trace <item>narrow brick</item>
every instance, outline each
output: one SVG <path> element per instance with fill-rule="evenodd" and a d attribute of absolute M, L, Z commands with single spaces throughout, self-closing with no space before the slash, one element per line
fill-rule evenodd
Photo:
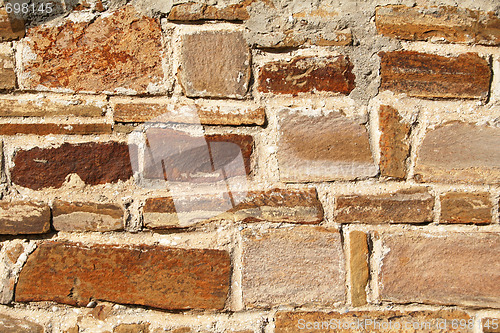
<path fill-rule="evenodd" d="M 128 144 L 113 142 L 91 143 L 73 144 L 65 143 L 56 148 L 33 148 L 29 150 L 18 150 L 13 159 L 15 165 L 10 170 L 12 180 L 15 184 L 35 190 L 50 187 L 60 188 L 69 174 L 76 173 L 86 184 L 93 185 L 118 182 L 119 180 L 126 181 L 132 176 L 132 170 Z"/>
<path fill-rule="evenodd" d="M 77 243 L 57 242 L 47 242 L 40 245 L 29 257 L 20 274 L 16 290 L 16 302 L 50 301 L 77 306 L 86 306 L 90 300 L 95 299 L 119 303 L 140 305 L 169 310 L 194 309 L 223 309 L 229 288 L 230 272 L 231 268 L 229 255 L 226 251 L 198 249 L 183 249 L 154 246 L 129 246 L 98 245 L 86 246 Z"/>
<path fill-rule="evenodd" d="M 139 15 L 131 6 L 124 6 L 110 15 L 102 16 L 91 22 L 75 22 L 69 21 L 60 26 L 51 26 L 43 25 L 30 29 L 22 45 L 30 52 L 23 52 L 23 56 L 30 53 L 29 57 L 23 57 L 23 71 L 20 76 L 20 87 L 28 90 L 44 88 L 52 90 L 68 89 L 72 91 L 120 93 L 124 92 L 141 94 L 153 92 L 161 88 L 163 81 L 162 58 L 162 32 L 158 20 Z"/>
<path fill-rule="evenodd" d="M 179 81 L 186 95 L 190 97 L 216 97 L 243 98 L 246 94 L 249 87 L 250 77 L 250 51 L 241 31 L 216 30 L 218 31 L 207 30 L 209 31 L 186 32 L 181 35 L 181 48 Z"/>
<path fill-rule="evenodd" d="M 378 170 L 374 162 L 370 148 L 368 133 L 365 127 L 337 112 L 324 113 L 312 116 L 299 109 L 284 109 L 279 112 L 279 125 L 280 129 L 277 155 L 280 173 L 280 179 L 286 182 L 344 180 L 363 178 L 375 176 Z"/>
<path fill-rule="evenodd" d="M 433 216 L 434 198 L 424 189 L 414 188 L 416 189 L 402 190 L 394 193 L 378 195 L 354 195 L 340 196 L 336 198 L 335 221 L 339 223 L 361 223 L 372 224 L 395 223 L 421 223 L 432 222 Z"/>
<path fill-rule="evenodd" d="M 452 6 L 426 7 L 420 6 L 409 7 L 402 5 L 390 5 L 376 8 L 376 24 L 377 30 L 380 34 L 405 40 L 442 41 L 454 43 L 461 43 L 491 45 L 500 45 L 500 18 L 493 12 L 487 12 Z"/>
<path fill-rule="evenodd" d="M 0 234 L 8 234 L 12 235 L 25 234 L 40 234 L 48 232 L 50 228 L 50 209 L 47 204 L 31 202 L 21 202 L 0 202 Z"/>
<path fill-rule="evenodd" d="M 28 332 L 33 333 L 45 333 L 43 326 L 24 319 L 20 319 L 9 316 L 8 315 L 0 314 L 0 331 L 4 332 L 15 333 L 24 333 Z"/>
<path fill-rule="evenodd" d="M 353 66 L 347 56 L 338 56 L 334 57 L 297 57 L 290 61 L 282 61 L 267 63 L 259 70 L 258 85 L 258 90 L 264 93 L 285 94 L 291 94 L 295 95 L 304 92 L 311 92 L 322 91 L 339 93 L 347 95 L 354 89 L 355 85 L 354 81 L 355 77 L 352 71 Z"/>
<path fill-rule="evenodd" d="M 482 325 L 483 333 L 500 333 L 500 318 L 493 318 L 489 317 L 487 318 L 483 318 L 482 321 Z"/>
<path fill-rule="evenodd" d="M 144 225 L 151 229 L 162 229 L 187 227 L 202 223 L 220 221 L 247 222 L 254 222 L 261 221 L 312 224 L 321 222 L 323 218 L 323 208 L 317 197 L 316 189 L 300 190 L 273 189 L 266 191 L 251 191 L 247 193 L 231 193 L 232 198 L 242 198 L 233 205 L 227 193 L 188 195 L 181 197 L 176 197 L 174 202 L 173 197 L 147 198 L 143 211 Z M 222 207 L 228 206 L 226 212 Z"/>
<path fill-rule="evenodd" d="M 42 135 L 40 136 L 51 134 L 78 135 L 105 134 L 108 134 L 112 132 L 112 125 L 110 124 L 99 123 L 85 124 L 56 124 L 50 123 L 32 124 L 25 124 L 5 123 L 0 125 L 0 135 L 7 135 L 7 136 L 19 134 L 25 134 Z"/>
<path fill-rule="evenodd" d="M 318 227 L 298 227 L 291 229 L 276 229 L 254 234 L 250 229 L 243 232 L 243 257 L 242 281 L 243 301 L 247 308 L 310 304 L 330 306 L 336 302 L 343 302 L 345 298 L 344 278 L 345 280 L 344 258 L 340 235 L 337 230 Z"/>
<path fill-rule="evenodd" d="M 210 20 L 242 21 L 249 19 L 249 14 L 246 7 L 257 1 L 253 0 L 244 0 L 246 1 L 241 1 L 235 4 L 228 5 L 220 8 L 216 6 L 193 2 L 189 2 L 176 5 L 173 7 L 168 16 L 168 20 L 175 21 L 187 21 Z"/>
<path fill-rule="evenodd" d="M 10 47 L 5 45 L 1 45 L 0 48 L 0 90 L 11 90 L 16 88 L 16 83 L 15 62 L 13 52 Z"/>
<path fill-rule="evenodd" d="M 52 215 L 53 217 L 53 226 L 56 230 L 72 232 L 73 231 L 97 231 L 102 232 L 119 230 L 123 230 L 123 217 L 124 211 L 120 206 L 113 204 L 83 203 L 85 202 L 68 202 L 57 200 L 53 203 Z"/>
<path fill-rule="evenodd" d="M 457 122 L 449 122 L 429 131 L 426 135 L 418 153 L 415 169 L 415 180 L 422 182 L 493 184 L 500 183 L 500 128 Z"/>
<path fill-rule="evenodd" d="M 25 23 L 23 19 L 17 18 L 12 14 L 8 14 L 5 8 L 0 8 L 0 42 L 3 42 L 17 40 L 24 37 L 25 33 Z"/>
<path fill-rule="evenodd" d="M 441 196 L 441 214 L 440 223 L 463 223 L 486 224 L 491 223 L 492 217 L 492 203 L 490 200 L 489 193 L 465 193 L 453 192 Z"/>
<path fill-rule="evenodd" d="M 491 71 L 488 62 L 474 53 L 467 53 L 454 57 L 448 57 L 411 51 L 397 51 L 393 52 L 380 52 L 381 62 L 381 90 L 389 90 L 399 93 L 405 93 L 410 96 L 429 98 L 457 98 L 484 99 L 488 97 L 491 75 Z"/>
<path fill-rule="evenodd" d="M 429 233 L 406 231 L 405 233 L 385 234 L 381 236 L 382 247 L 385 255 L 382 260 L 379 276 L 379 290 L 381 300 L 400 303 L 455 304 L 469 306 L 492 307 L 498 306 L 500 299 L 500 255 L 500 233 L 467 233 L 452 232 L 444 233 Z"/>
<path fill-rule="evenodd" d="M 349 233 L 350 245 L 350 259 L 349 263 L 350 267 L 351 297 L 351 302 L 354 307 L 361 306 L 367 304 L 366 295 L 366 291 L 365 289 L 368 282 L 369 275 L 368 258 L 369 254 L 368 249 L 368 242 L 367 235 L 361 231 L 353 231 Z"/>
<path fill-rule="evenodd" d="M 380 160 L 380 172 L 382 176 L 400 179 L 404 179 L 406 175 L 406 160 L 409 156 L 409 142 L 410 128 L 409 124 L 405 123 L 397 110 L 389 105 L 381 105 L 379 111 L 379 118 L 381 135 L 379 141 L 381 153 Z"/>

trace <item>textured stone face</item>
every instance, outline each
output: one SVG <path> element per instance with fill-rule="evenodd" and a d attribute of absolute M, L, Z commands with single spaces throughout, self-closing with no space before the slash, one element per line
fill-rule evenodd
<path fill-rule="evenodd" d="M 349 233 L 350 245 L 350 260 L 349 262 L 350 266 L 351 288 L 351 302 L 353 306 L 361 306 L 366 304 L 366 293 L 365 289 L 368 282 L 369 276 L 368 257 L 369 255 L 367 235 L 363 232 L 359 231 L 353 231 Z"/>
<path fill-rule="evenodd" d="M 314 116 L 303 113 L 299 110 L 289 109 L 283 109 L 279 114 L 279 124 L 280 128 L 278 154 L 277 152 L 281 180 L 294 182 L 301 181 L 322 181 L 363 178 L 377 175 L 377 168 L 374 164 L 369 142 L 368 134 L 365 127 L 336 112 Z"/>
<path fill-rule="evenodd" d="M 380 52 L 381 62 L 381 90 L 389 90 L 399 93 L 405 93 L 410 96 L 428 98 L 474 98 L 486 99 L 489 91 L 491 72 L 488 62 L 474 53 L 468 53 L 462 54 L 457 57 L 447 57 L 411 51 L 397 51 L 393 52 Z"/>
<path fill-rule="evenodd" d="M 92 299 L 96 299 L 125 304 L 133 304 L 171 310 L 180 309 L 216 309 L 221 310 L 224 306 L 228 291 L 231 266 L 229 255 L 226 251 L 212 250 L 190 250 L 151 246 L 122 247 L 107 245 L 95 245 L 88 247 L 75 243 L 49 242 L 41 245 L 32 253 L 20 274 L 16 292 L 16 301 L 24 302 L 48 300 L 70 305 L 85 306 Z"/>
<path fill-rule="evenodd" d="M 430 182 L 487 184 L 495 184 L 500 182 L 500 156 L 499 152 L 500 142 L 500 128 L 476 125 L 458 122 L 450 122 L 428 132 L 419 150 L 415 170 L 415 177 L 417 181 Z"/>
<path fill-rule="evenodd" d="M 51 215 L 49 206 L 42 203 L 18 202 L 0 202 L 0 234 L 9 234 L 13 235 L 24 234 L 39 234 L 48 232 L 50 228 L 50 221 Z"/>
<path fill-rule="evenodd" d="M 179 4 L 173 7 L 168 16 L 168 19 L 174 21 L 186 21 L 209 20 L 243 21 L 249 19 L 249 14 L 246 8 L 256 0 L 246 0 L 238 3 L 219 8 L 216 6 L 193 2 L 190 2 Z"/>
<path fill-rule="evenodd" d="M 492 217 L 492 203 L 490 199 L 490 195 L 487 193 L 461 193 L 456 192 L 452 193 L 448 193 L 442 196 L 441 197 L 441 217 L 440 219 L 441 223 L 463 223 L 486 224 L 491 223 Z"/>
<path fill-rule="evenodd" d="M 120 324 L 113 329 L 113 333 L 148 333 L 150 332 L 149 327 L 149 323 L 147 324 Z"/>
<path fill-rule="evenodd" d="M 344 258 L 339 232 L 335 230 L 318 227 L 297 227 L 292 230 L 286 229 L 269 230 L 265 233 L 252 234 L 251 230 L 245 231 L 243 235 L 243 264 L 242 279 L 243 301 L 247 308 L 260 307 L 269 307 L 279 305 L 303 305 L 307 304 L 328 305 L 343 301 L 345 297 L 344 277 Z"/>
<path fill-rule="evenodd" d="M 27 320 L 14 318 L 8 315 L 0 314 L 0 331 L 4 332 L 15 333 L 24 333 L 28 332 L 33 333 L 44 333 L 44 328 L 40 325 L 39 325 Z"/>
<path fill-rule="evenodd" d="M 343 56 L 335 57 L 300 57 L 296 58 L 291 61 L 284 61 L 268 63 L 261 68 L 258 79 L 259 83 L 258 90 L 265 93 L 286 94 L 297 94 L 301 92 L 327 91 L 345 94 L 349 94 L 355 87 L 354 81 L 355 77 L 352 73 L 353 66 L 347 57 Z"/>
<path fill-rule="evenodd" d="M 9 15 L 5 8 L 0 8 L 0 42 L 4 42 L 8 41 L 17 40 L 25 36 L 25 22 L 21 19 L 16 19 L 13 14 Z"/>
<path fill-rule="evenodd" d="M 24 44 L 25 50 L 23 54 L 23 71 L 20 77 L 20 86 L 24 89 L 36 89 L 42 87 L 52 90 L 68 89 L 72 91 L 128 93 L 148 93 L 153 88 L 163 85 L 161 28 L 158 21 L 140 15 L 130 6 L 126 6 L 114 12 L 111 16 L 102 16 L 91 22 L 68 22 L 61 26 L 55 27 L 41 26 L 30 29 Z"/>
<path fill-rule="evenodd" d="M 179 81 L 183 88 L 185 94 L 190 97 L 218 97 L 243 98 L 249 88 L 250 72 L 250 51 L 241 31 L 209 31 L 200 31 L 193 33 L 184 33 L 181 37 L 181 54 L 179 74 Z"/>
<path fill-rule="evenodd" d="M 0 90 L 8 90 L 16 88 L 16 78 L 14 62 L 14 56 L 12 51 L 10 48 L 2 47 L 0 49 Z"/>
<path fill-rule="evenodd" d="M 112 132 L 112 124 L 100 124 L 96 123 L 90 124 L 53 124 L 49 123 L 43 124 L 17 124 L 9 123 L 7 124 L 0 124 L 0 135 L 32 134 L 37 135 L 59 134 L 74 135 L 97 134 L 108 134 Z"/>
<path fill-rule="evenodd" d="M 470 306 L 498 306 L 500 299 L 500 263 L 499 259 L 500 251 L 500 233 L 443 233 L 437 234 L 413 232 L 408 231 L 403 234 L 386 234 L 381 237 L 385 255 L 382 260 L 379 286 L 381 300 L 399 303 L 458 304 Z"/>

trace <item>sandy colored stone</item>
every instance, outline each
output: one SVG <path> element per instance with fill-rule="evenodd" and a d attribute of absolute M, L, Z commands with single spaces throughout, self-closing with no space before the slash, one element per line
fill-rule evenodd
<path fill-rule="evenodd" d="M 163 81 L 162 58 L 162 33 L 159 21 L 138 14 L 132 6 L 125 6 L 106 16 L 101 16 L 91 22 L 73 22 L 68 20 L 65 24 L 56 27 L 43 25 L 29 30 L 24 45 L 29 51 L 25 51 L 22 62 L 23 70 L 20 76 L 20 86 L 24 89 L 39 89 L 43 87 L 50 90 L 68 89 L 74 91 L 123 93 L 124 92 L 140 94 L 148 93 L 161 88 Z"/>
<path fill-rule="evenodd" d="M 414 231 L 406 231 L 405 233 L 385 234 L 381 236 L 384 256 L 382 260 L 379 276 L 380 300 L 398 303 L 455 304 L 468 306 L 497 307 L 500 301 L 500 237 L 499 233 L 474 232 L 470 233 L 451 232 L 445 233 L 426 233 Z"/>
<path fill-rule="evenodd" d="M 186 21 L 209 20 L 243 21 L 249 19 L 249 14 L 246 7 L 257 1 L 255 0 L 245 0 L 238 3 L 219 7 L 202 3 L 193 2 L 189 2 L 175 5 L 170 12 L 167 18 L 172 21 Z"/>
<path fill-rule="evenodd" d="M 491 45 L 500 45 L 500 18 L 493 12 L 487 12 L 452 6 L 426 7 L 420 6 L 409 7 L 402 5 L 388 5 L 390 6 L 377 7 L 375 20 L 378 32 L 384 35 L 405 40 L 444 41 L 455 43 L 461 43 Z"/>
<path fill-rule="evenodd" d="M 462 223 L 489 224 L 492 220 L 492 204 L 489 193 L 466 193 L 452 192 L 441 196 L 441 212 L 440 223 Z"/>
<path fill-rule="evenodd" d="M 24 37 L 25 33 L 25 23 L 23 19 L 17 18 L 12 14 L 8 14 L 5 8 L 0 8 L 0 42 L 4 42 L 8 41 L 17 40 Z"/>
<path fill-rule="evenodd" d="M 335 217 L 335 221 L 339 223 L 359 223 L 372 224 L 395 223 L 424 223 L 433 221 L 433 216 L 434 198 L 429 194 L 425 188 L 415 188 L 387 194 L 375 195 L 352 195 L 340 196 L 336 198 Z"/>
<path fill-rule="evenodd" d="M 345 264 L 340 235 L 337 230 L 320 227 L 298 227 L 291 229 L 287 228 L 269 230 L 265 232 L 255 232 L 248 230 L 243 231 L 242 281 L 243 302 L 247 308 L 271 307 L 281 305 L 299 305 L 313 304 L 321 306 L 330 306 L 337 302 L 343 302 L 345 298 L 345 288 L 344 284 L 345 274 Z"/>
<path fill-rule="evenodd" d="M 400 179 L 404 179 L 406 175 L 406 160 L 409 155 L 410 146 L 409 145 L 410 125 L 404 122 L 398 111 L 394 108 L 388 105 L 381 105 L 379 111 L 379 123 L 381 133 L 379 142 L 380 146 L 380 172 L 382 176 Z"/>
<path fill-rule="evenodd" d="M 48 205 L 43 203 L 27 202 L 23 201 L 15 202 L 4 202 L 0 202 L 0 234 L 8 234 L 12 235 L 25 234 L 42 234 L 48 232 L 50 228 L 50 209 Z"/>
<path fill-rule="evenodd" d="M 450 122 L 428 131 L 418 153 L 415 169 L 415 179 L 420 182 L 461 183 L 484 184 L 496 184 L 500 182 L 500 155 L 498 150 L 500 146 L 500 128 L 457 122 Z"/>
<path fill-rule="evenodd" d="M 57 200 L 53 203 L 52 213 L 53 219 L 53 226 L 55 230 L 72 232 L 73 231 L 97 231 L 102 232 L 119 230 L 123 230 L 123 217 L 124 211 L 120 206 L 113 204 L 85 203 L 83 202 L 68 202 Z"/>
<path fill-rule="evenodd" d="M 111 304 L 101 304 L 99 305 L 98 305 L 94 308 L 92 310 L 89 314 L 90 316 L 95 317 L 94 318 L 102 321 L 106 320 L 111 313 L 113 309 Z"/>
<path fill-rule="evenodd" d="M 349 94 L 355 87 L 355 78 L 352 72 L 353 66 L 346 56 L 337 56 L 335 57 L 299 57 L 295 58 L 290 61 L 282 61 L 267 63 L 260 69 L 258 79 L 258 90 L 264 93 L 285 94 L 297 94 L 303 92 L 325 91 L 345 94 Z"/>
<path fill-rule="evenodd" d="M 412 51 L 395 51 L 393 52 L 380 52 L 381 62 L 381 81 L 380 90 L 389 90 L 399 93 L 404 93 L 410 96 L 428 98 L 453 98 L 484 99 L 488 98 L 491 75 L 491 70 L 487 61 L 474 53 L 465 53 L 455 57 L 448 57 Z"/>
<path fill-rule="evenodd" d="M 361 231 L 353 231 L 349 233 L 350 245 L 350 259 L 349 263 L 350 267 L 351 293 L 351 302 L 354 307 L 361 306 L 367 304 L 366 295 L 366 291 L 365 289 L 368 282 L 369 276 L 368 258 L 369 258 L 368 242 L 367 235 Z"/>
<path fill-rule="evenodd" d="M 110 124 L 99 123 L 85 124 L 56 124 L 52 123 L 34 124 L 25 124 L 5 123 L 0 125 L 0 135 L 5 135 L 7 136 L 19 134 L 48 135 L 48 134 L 71 135 L 81 135 L 104 134 L 108 134 L 112 132 L 112 125 Z"/>
<path fill-rule="evenodd" d="M 8 333 L 43 333 L 45 332 L 44 328 L 40 325 L 32 322 L 28 320 L 15 318 L 4 314 L 0 314 L 0 331 Z"/>
<path fill-rule="evenodd" d="M 79 325 L 76 325 L 72 327 L 62 332 L 65 333 L 79 333 Z"/>
<path fill-rule="evenodd" d="M 157 246 L 128 246 L 100 245 L 85 246 L 78 243 L 58 242 L 45 242 L 38 246 L 28 259 L 20 274 L 15 297 L 17 302 L 50 301 L 77 306 L 86 306 L 91 299 L 95 299 L 125 304 L 132 304 L 171 310 L 192 309 L 223 310 L 229 287 L 231 266 L 229 255 L 226 251 L 198 249 L 182 249 Z"/>
<path fill-rule="evenodd" d="M 14 245 L 14 246 L 7 249 L 6 252 L 7 257 L 8 257 L 12 264 L 15 264 L 17 261 L 19 257 L 24 251 L 24 247 L 22 244 L 18 243 Z"/>
<path fill-rule="evenodd" d="M 147 324 L 120 324 L 116 326 L 113 330 L 113 333 L 148 333 L 150 332 L 149 327 L 150 323 L 145 323 Z"/>
<path fill-rule="evenodd" d="M 7 48 L 2 47 L 0 50 L 0 90 L 11 90 L 16 88 L 16 76 L 15 69 L 14 56 L 12 50 Z"/>
<path fill-rule="evenodd" d="M 483 333 L 500 333 L 500 318 L 493 318 L 489 317 L 487 318 L 483 318 L 482 321 L 482 325 Z"/>
<path fill-rule="evenodd" d="M 181 35 L 180 64 L 178 78 L 185 94 L 190 97 L 216 97 L 243 98 L 247 93 L 251 76 L 250 65 L 251 58 L 250 51 L 241 31 L 215 30 L 188 32 Z"/>
<path fill-rule="evenodd" d="M 337 112 L 315 116 L 309 116 L 299 110 L 289 109 L 284 109 L 279 112 L 279 138 L 277 154 L 281 180 L 287 182 L 316 181 L 347 180 L 371 177 L 377 175 L 377 168 L 374 162 L 370 148 L 368 133 L 365 127 Z"/>

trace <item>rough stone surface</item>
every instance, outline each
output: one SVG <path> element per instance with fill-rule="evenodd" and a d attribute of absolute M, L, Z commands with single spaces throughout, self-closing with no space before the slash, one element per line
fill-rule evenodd
<path fill-rule="evenodd" d="M 277 154 L 281 180 L 287 182 L 344 180 L 371 177 L 377 175 L 377 168 L 374 162 L 370 148 L 368 133 L 365 127 L 344 116 L 337 112 L 312 116 L 303 113 L 299 110 L 293 109 L 284 109 L 279 112 L 279 124 L 280 128 L 278 150 Z"/>
<path fill-rule="evenodd" d="M 42 244 L 32 253 L 20 274 L 15 297 L 18 302 L 42 301 L 44 300 L 77 306 L 86 306 L 92 298 L 124 304 L 133 304 L 171 310 L 180 309 L 216 309 L 221 310 L 224 306 L 228 291 L 231 267 L 229 253 L 217 250 L 181 249 L 153 246 L 144 246 L 124 247 L 108 245 L 93 245 L 89 247 L 77 243 L 47 242 Z"/>
<path fill-rule="evenodd" d="M 32 134 L 37 135 L 59 134 L 74 135 L 107 134 L 112 132 L 112 125 L 110 124 L 99 123 L 85 124 L 56 124 L 52 123 L 34 124 L 25 124 L 5 123 L 0 125 L 0 135 Z"/>
<path fill-rule="evenodd" d="M 383 251 L 385 255 L 382 260 L 379 276 L 379 290 L 381 300 L 402 303 L 457 304 L 469 306 L 497 307 L 500 300 L 500 246 L 500 233 L 425 233 L 407 231 L 403 234 L 385 234 L 381 236 Z"/>
<path fill-rule="evenodd" d="M 40 325 L 24 319 L 20 319 L 9 316 L 8 315 L 0 314 L 0 331 L 4 332 L 15 333 L 25 333 L 29 332 L 32 333 L 44 333 L 44 328 Z"/>
<path fill-rule="evenodd" d="M 488 317 L 490 318 L 484 318 L 482 319 L 482 323 L 483 333 L 500 333 L 500 318 L 494 318 Z"/>
<path fill-rule="evenodd" d="M 378 32 L 384 35 L 406 40 L 443 41 L 455 43 L 468 43 L 488 45 L 500 45 L 500 18 L 492 12 L 487 12 L 474 10 L 452 6 L 424 7 L 421 6 L 409 7 L 401 5 L 391 5 L 383 7 L 376 8 L 376 24 Z"/>
<path fill-rule="evenodd" d="M 103 143 L 91 143 L 73 144 L 65 143 L 56 148 L 33 148 L 29 150 L 21 150 L 16 153 L 14 159 L 15 166 L 11 169 L 11 179 L 15 184 L 36 190 L 48 187 L 60 188 L 68 175 L 75 173 L 87 184 L 94 185 L 128 180 L 132 175 L 132 170 L 128 145 L 116 142 L 107 142 Z"/>
<path fill-rule="evenodd" d="M 391 90 L 397 93 L 405 93 L 410 96 L 429 98 L 457 98 L 484 99 L 488 97 L 491 76 L 491 72 L 488 62 L 474 53 L 467 53 L 454 57 L 448 57 L 411 51 L 397 51 L 393 52 L 380 52 L 381 62 L 381 90 Z"/>
<path fill-rule="evenodd" d="M 14 60 L 14 56 L 11 49 L 6 49 L 2 47 L 0 50 L 0 90 L 10 90 L 16 88 L 16 78 Z"/>
<path fill-rule="evenodd" d="M 221 212 L 220 207 L 224 205 L 227 199 L 225 194 L 187 195 L 174 201 L 173 197 L 153 198 L 147 199 L 143 210 L 144 225 L 151 229 L 163 229 L 183 227 L 188 227 L 198 223 L 222 221 L 249 222 L 266 221 L 270 222 L 307 223 L 320 223 L 323 218 L 323 208 L 317 197 L 316 189 L 300 190 L 273 189 L 266 191 L 251 191 L 247 193 L 241 202 L 237 202 L 227 211 Z M 180 224 L 179 214 L 185 214 L 187 219 L 192 216 L 190 223 L 184 225 Z M 210 216 L 205 220 L 201 220 L 196 216 Z M 232 197 L 241 197 L 235 192 Z M 194 213 L 201 211 L 198 215 Z"/>
<path fill-rule="evenodd" d="M 20 201 L 22 202 L 0 202 L 0 234 L 9 234 L 13 235 L 24 234 L 40 234 L 48 232 L 50 228 L 50 221 L 51 215 L 49 206 L 43 203 L 27 202 Z"/>
<path fill-rule="evenodd" d="M 210 30 L 185 33 L 181 36 L 181 52 L 180 67 L 178 77 L 185 94 L 190 97 L 218 97 L 243 98 L 248 90 L 251 73 L 250 66 L 250 51 L 241 31 Z"/>
<path fill-rule="evenodd" d="M 113 204 L 84 203 L 80 202 L 68 202 L 57 200 L 53 204 L 52 214 L 53 218 L 53 225 L 54 229 L 62 231 L 97 231 L 101 232 L 119 230 L 123 230 L 123 217 L 124 211 L 120 206 Z"/>
<path fill-rule="evenodd" d="M 8 14 L 5 8 L 0 8 L 0 42 L 4 42 L 8 41 L 17 40 L 25 36 L 25 24 L 24 20 L 15 18 L 12 14 Z"/>
<path fill-rule="evenodd" d="M 238 3 L 225 6 L 220 8 L 216 6 L 204 4 L 205 3 L 190 2 L 179 4 L 174 6 L 168 15 L 168 19 L 174 21 L 186 21 L 209 20 L 243 21 L 249 19 L 249 14 L 246 8 L 256 0 L 246 0 Z"/>
<path fill-rule="evenodd" d="M 352 73 L 353 66 L 347 57 L 343 56 L 338 56 L 334 57 L 297 57 L 290 61 L 284 61 L 272 62 L 265 65 L 260 69 L 258 80 L 258 90 L 264 93 L 285 94 L 297 94 L 303 92 L 310 92 L 323 91 L 348 94 L 354 89 L 355 85 L 354 81 L 355 77 Z"/>
<path fill-rule="evenodd" d="M 440 223 L 462 223 L 489 224 L 492 220 L 492 204 L 489 193 L 475 193 L 455 192 L 453 193 L 448 193 L 442 196 L 441 197 L 441 212 Z"/>
<path fill-rule="evenodd" d="M 53 90 L 68 89 L 72 91 L 128 93 L 149 93 L 152 87 L 161 86 L 163 82 L 161 28 L 157 20 L 140 15 L 129 5 L 115 11 L 111 16 L 102 16 L 91 22 L 68 22 L 61 26 L 39 26 L 29 30 L 25 41 L 23 57 L 23 70 L 20 76 L 20 86 L 25 89 L 38 89 L 43 88 Z"/>
<path fill-rule="evenodd" d="M 387 105 L 381 105 L 379 112 L 380 132 L 381 130 L 380 141 L 380 172 L 382 176 L 400 179 L 404 179 L 406 175 L 406 159 L 408 158 L 410 149 L 409 142 L 410 128 L 409 124 L 405 123 L 395 108 Z"/>
<path fill-rule="evenodd" d="M 277 229 L 255 234 L 250 230 L 243 231 L 243 253 L 242 286 L 244 303 L 247 308 L 266 307 L 281 305 L 300 305 L 313 304 L 325 306 L 344 301 L 345 297 L 344 278 L 345 280 L 344 257 L 339 231 L 320 227 L 297 227 L 292 229 Z"/>
<path fill-rule="evenodd" d="M 354 307 L 365 305 L 367 303 L 366 296 L 366 291 L 365 289 L 368 282 L 369 274 L 368 259 L 369 255 L 367 235 L 361 231 L 353 231 L 349 233 L 350 245 L 350 259 L 349 263 L 350 267 L 351 293 L 351 302 Z"/>
<path fill-rule="evenodd" d="M 495 127 L 483 126 L 459 122 L 451 122 L 438 127 L 428 132 L 419 150 L 414 173 L 416 181 L 425 182 L 464 183 L 483 184 L 487 183 L 495 184 L 500 182 L 500 155 L 497 150 L 500 145 L 500 129 Z"/>
<path fill-rule="evenodd" d="M 150 332 L 149 328 L 149 324 L 119 324 L 113 329 L 113 333 L 148 333 Z"/>

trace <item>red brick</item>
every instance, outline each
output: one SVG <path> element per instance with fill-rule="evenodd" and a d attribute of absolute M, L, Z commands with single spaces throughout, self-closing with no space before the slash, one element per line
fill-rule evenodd
<path fill-rule="evenodd" d="M 124 143 L 111 142 L 93 143 L 72 144 L 66 143 L 56 148 L 33 148 L 29 150 L 18 150 L 14 157 L 14 166 L 10 171 L 12 181 L 18 185 L 36 190 L 49 187 L 60 188 L 69 174 L 76 173 L 86 184 L 95 185 L 128 180 L 132 175 L 132 170 L 128 145 Z"/>
<path fill-rule="evenodd" d="M 353 66 L 346 56 L 338 56 L 334 57 L 297 57 L 290 61 L 281 61 L 269 63 L 263 66 L 260 70 L 258 80 L 258 90 L 264 93 L 287 94 L 297 94 L 303 92 L 310 92 L 323 91 L 341 93 L 347 95 L 354 89 L 355 85 L 354 81 L 355 77 L 352 71 Z"/>
<path fill-rule="evenodd" d="M 440 219 L 441 223 L 463 223 L 486 224 L 491 223 L 492 217 L 492 204 L 489 193 L 465 193 L 453 192 L 441 196 L 441 215 Z"/>
<path fill-rule="evenodd" d="M 25 23 L 23 19 L 15 18 L 13 14 L 8 14 L 5 8 L 0 8 L 0 42 L 4 42 L 8 41 L 17 40 L 24 37 L 25 33 Z"/>
<path fill-rule="evenodd" d="M 5 124 L 0 124 L 0 135 L 32 134 L 37 135 L 59 134 L 72 135 L 106 134 L 112 132 L 112 125 L 110 124 L 97 123 L 91 124 L 55 124 L 51 123 L 33 124 L 17 124 L 7 123 Z"/>
<path fill-rule="evenodd" d="M 384 256 L 382 260 L 379 276 L 379 291 L 381 300 L 397 303 L 459 304 L 468 306 L 497 307 L 500 301 L 500 256 L 500 233 L 473 232 L 465 233 L 454 232 L 442 233 L 427 233 L 415 231 L 406 231 L 405 233 L 385 234 L 380 236 Z"/>
<path fill-rule="evenodd" d="M 59 200 L 55 200 L 53 204 L 52 214 L 53 218 L 53 226 L 55 230 L 70 231 L 97 231 L 101 232 L 119 230 L 123 230 L 123 218 L 124 212 L 122 207 L 112 204 L 105 204 L 78 202 L 67 202 Z"/>
<path fill-rule="evenodd" d="M 380 52 L 381 62 L 381 90 L 391 90 L 398 93 L 405 93 L 409 96 L 431 98 L 477 98 L 484 99 L 488 97 L 491 76 L 491 72 L 488 62 L 474 53 L 462 54 L 456 57 L 448 57 L 411 51 L 397 51 L 393 52 Z"/>
<path fill-rule="evenodd" d="M 77 243 L 55 242 L 47 242 L 40 245 L 29 257 L 20 274 L 15 297 L 17 302 L 50 301 L 77 306 L 86 306 L 90 300 L 95 299 L 125 304 L 134 304 L 170 310 L 191 309 L 223 309 L 229 288 L 231 266 L 229 255 L 226 251 L 193 249 L 180 249 L 152 246 L 141 246 L 125 247 L 109 245 L 99 245 L 85 246 Z"/>
<path fill-rule="evenodd" d="M 49 206 L 47 204 L 30 202 L 21 202 L 0 202 L 0 234 L 9 234 L 13 235 L 22 234 L 40 234 L 48 232 L 50 228 L 50 221 L 51 215 Z"/>
<path fill-rule="evenodd" d="M 6 315 L 0 314 L 0 332 L 17 333 L 24 333 L 28 332 L 33 333 L 45 333 L 44 327 L 40 325 L 32 322 L 28 320 L 16 318 Z"/>

